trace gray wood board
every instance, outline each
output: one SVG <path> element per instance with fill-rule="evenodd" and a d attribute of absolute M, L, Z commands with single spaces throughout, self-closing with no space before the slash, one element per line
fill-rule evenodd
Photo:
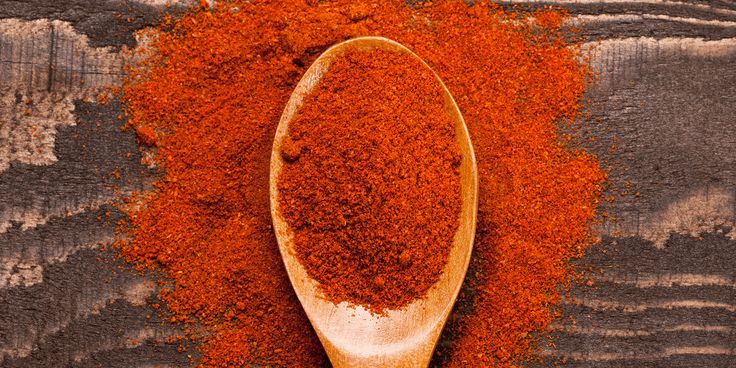
<path fill-rule="evenodd" d="M 585 145 L 611 165 L 611 193 L 628 191 L 604 208 L 618 220 L 602 224 L 603 241 L 583 262 L 605 271 L 595 286 L 573 290 L 575 302 L 561 306 L 577 323 L 561 323 L 555 349 L 545 349 L 543 365 L 556 363 L 572 367 L 736 367 L 736 242 L 733 231 L 736 211 L 736 45 L 736 4 L 727 1 L 637 2 L 565 2 L 591 41 L 600 41 L 592 61 L 601 72 L 600 86 L 586 95 L 588 110 L 584 133 L 599 139 Z M 107 106 L 94 103 L 94 95 L 118 78 L 120 62 L 114 55 L 118 47 L 135 45 L 132 31 L 155 22 L 164 9 L 158 6 L 129 1 L 0 1 L 0 18 L 44 19 L 19 39 L 0 36 L 0 144 L 0 163 L 8 167 L 0 173 L 0 363 L 4 367 L 88 367 L 186 366 L 186 353 L 177 352 L 177 346 L 161 342 L 176 331 L 173 326 L 160 323 L 151 307 L 153 286 L 99 249 L 112 237 L 113 226 L 119 215 L 103 203 L 114 195 L 110 183 L 139 189 L 154 172 L 138 164 L 140 157 L 131 133 L 116 129 L 120 106 L 114 102 Z M 26 131 L 37 124 L 48 137 L 35 144 L 25 142 Z M 30 121 L 24 117 L 24 99 L 39 101 Z M 526 6 L 539 7 L 550 3 L 536 3 Z"/>

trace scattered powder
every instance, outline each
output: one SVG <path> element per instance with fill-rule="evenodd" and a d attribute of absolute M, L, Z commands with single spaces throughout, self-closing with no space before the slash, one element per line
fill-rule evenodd
<path fill-rule="evenodd" d="M 315 58 L 330 45 L 356 36 L 377 35 L 394 39 L 416 52 L 438 73 L 456 99 L 470 131 L 478 163 L 480 183 L 478 229 L 468 276 L 433 364 L 451 367 L 484 366 L 508 367 L 533 356 L 537 333 L 544 332 L 555 316 L 551 308 L 560 300 L 559 285 L 567 285 L 575 275 L 568 261 L 583 254 L 593 237 L 589 231 L 605 176 L 594 156 L 567 146 L 556 125 L 576 118 L 589 70 L 578 61 L 577 46 L 562 38 L 564 14 L 548 11 L 526 14 L 511 13 L 479 0 L 472 7 L 458 1 L 408 7 L 403 1 L 254 1 L 234 0 L 196 8 L 153 31 L 140 63 L 132 66 L 122 92 L 130 125 L 155 130 L 155 163 L 164 170 L 152 193 L 140 193 L 129 199 L 128 222 L 122 227 L 127 237 L 117 244 L 122 256 L 136 265 L 165 273 L 162 296 L 174 321 L 185 323 L 202 342 L 200 365 L 210 367 L 242 366 L 246 364 L 309 367 L 326 365 L 326 357 L 294 295 L 280 259 L 270 221 L 268 174 L 272 139 L 283 108 L 299 78 Z"/>

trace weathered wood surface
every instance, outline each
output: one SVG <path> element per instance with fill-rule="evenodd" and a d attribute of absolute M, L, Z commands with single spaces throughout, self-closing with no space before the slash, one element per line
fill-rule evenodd
<path fill-rule="evenodd" d="M 613 165 L 612 189 L 630 193 L 607 205 L 610 220 L 603 225 L 603 244 L 585 260 L 591 265 L 605 270 L 595 288 L 579 288 L 564 309 L 577 323 L 562 322 L 555 349 L 545 349 L 546 363 L 558 362 L 571 367 L 736 367 L 736 84 L 736 4 L 729 1 L 619 1 L 560 1 L 555 2 L 569 9 L 590 40 L 592 63 L 601 73 L 601 85 L 587 95 L 590 116 L 585 129 L 599 140 L 586 144 Z M 174 329 L 157 321 L 146 301 L 153 297 L 154 285 L 129 271 L 98 260 L 107 254 L 98 248 L 112 237 L 112 227 L 97 220 L 109 210 L 103 203 L 114 195 L 109 184 L 128 189 L 139 187 L 150 172 L 140 164 L 133 137 L 116 129 L 119 105 L 96 105 L 96 95 L 118 80 L 123 61 L 119 49 L 136 43 L 131 31 L 153 23 L 164 9 L 162 1 L 0 0 L 0 301 L 0 367 L 130 367 L 187 365 L 186 353 L 178 353 L 175 345 L 160 344 Z M 532 2 L 531 6 L 541 6 L 550 2 Z M 121 180 L 110 174 L 119 171 Z"/>

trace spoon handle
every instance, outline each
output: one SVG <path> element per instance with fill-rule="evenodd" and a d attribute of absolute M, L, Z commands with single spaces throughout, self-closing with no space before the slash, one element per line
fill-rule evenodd
<path fill-rule="evenodd" d="M 392 352 L 382 352 L 378 354 L 366 351 L 364 355 L 353 350 L 349 351 L 342 350 L 337 348 L 326 339 L 322 339 L 323 346 L 334 368 L 425 368 L 429 365 L 436 342 L 439 335 L 438 331 L 433 331 L 433 338 L 428 338 L 418 344 L 405 344 L 397 348 L 397 350 Z M 355 342 L 358 347 L 361 342 Z"/>

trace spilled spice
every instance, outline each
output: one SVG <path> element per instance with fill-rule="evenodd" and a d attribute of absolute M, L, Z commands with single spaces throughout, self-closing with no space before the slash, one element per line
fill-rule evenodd
<path fill-rule="evenodd" d="M 470 129 L 479 169 L 479 208 L 476 240 L 468 276 L 433 364 L 451 367 L 484 366 L 509 367 L 533 356 L 537 333 L 543 333 L 555 316 L 551 308 L 560 300 L 560 292 L 575 276 L 569 260 L 581 256 L 593 238 L 589 226 L 594 216 L 604 176 L 595 157 L 567 146 L 557 124 L 575 120 L 588 73 L 575 48 L 563 37 L 565 14 L 549 11 L 518 14 L 478 0 L 471 6 L 457 0 L 410 7 L 400 0 L 374 2 L 293 0 L 285 2 L 233 0 L 195 9 L 149 33 L 150 43 L 141 49 L 140 62 L 132 63 L 121 94 L 132 127 L 150 126 L 156 132 L 155 162 L 164 172 L 152 193 L 141 193 L 128 200 L 126 237 L 116 244 L 124 258 L 139 266 L 164 272 L 162 296 L 174 321 L 201 327 L 195 335 L 202 340 L 200 366 L 228 367 L 252 364 L 297 367 L 325 366 L 327 360 L 290 286 L 280 258 L 270 222 L 268 187 L 271 144 L 281 112 L 296 83 L 313 60 L 330 45 L 356 36 L 379 35 L 396 40 L 416 52 L 439 74 L 454 96 Z"/>
<path fill-rule="evenodd" d="M 151 127 L 147 126 L 135 126 L 135 130 L 137 142 L 141 145 L 151 147 L 156 145 L 156 133 Z"/>
<path fill-rule="evenodd" d="M 425 295 L 442 273 L 458 227 L 461 201 L 459 167 L 461 158 L 455 135 L 455 123 L 445 110 L 444 91 L 434 74 L 419 60 L 409 54 L 383 50 L 360 51 L 350 50 L 334 60 L 316 88 L 308 95 L 289 126 L 281 153 L 285 163 L 278 178 L 280 211 L 294 234 L 294 252 L 309 276 L 318 281 L 320 289 L 329 300 L 362 305 L 372 312 L 381 313 L 386 309 L 398 309 Z"/>

